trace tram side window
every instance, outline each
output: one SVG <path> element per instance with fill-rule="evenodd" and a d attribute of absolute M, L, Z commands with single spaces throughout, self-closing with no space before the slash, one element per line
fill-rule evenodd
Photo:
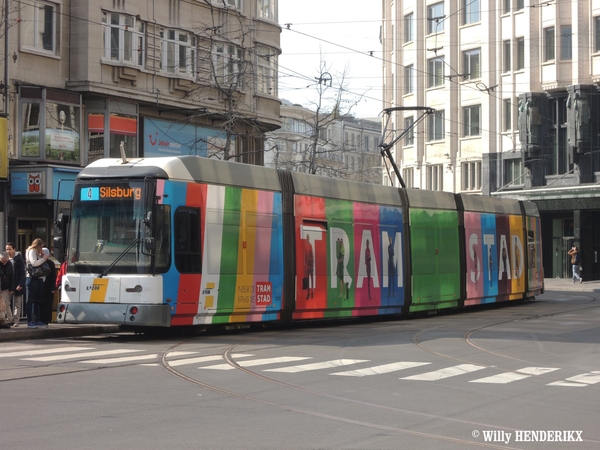
<path fill-rule="evenodd" d="M 174 223 L 175 243 L 175 266 L 180 273 L 201 273 L 202 261 L 201 249 L 200 208 L 181 207 L 176 210 Z"/>

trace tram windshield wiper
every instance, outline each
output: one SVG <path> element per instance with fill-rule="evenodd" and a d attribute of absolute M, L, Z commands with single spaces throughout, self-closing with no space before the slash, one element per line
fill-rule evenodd
<path fill-rule="evenodd" d="M 136 238 L 123 250 L 107 268 L 103 270 L 101 274 L 100 273 L 99 278 L 101 278 L 107 275 L 110 270 L 122 259 L 129 250 L 135 246 L 135 245 L 140 243 L 140 239 Z"/>

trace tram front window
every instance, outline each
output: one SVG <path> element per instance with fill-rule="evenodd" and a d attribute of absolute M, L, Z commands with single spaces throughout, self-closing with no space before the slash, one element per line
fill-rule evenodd
<path fill-rule="evenodd" d="M 109 273 L 132 274 L 152 273 L 152 257 L 144 248 L 145 239 L 151 237 L 151 230 L 144 218 L 148 211 L 144 204 L 143 183 L 130 182 L 132 183 L 105 184 L 92 186 L 86 185 L 76 185 L 69 248 L 69 270 L 81 273 L 101 273 L 117 260 L 114 266 Z M 152 252 L 156 252 L 156 246 Z"/>

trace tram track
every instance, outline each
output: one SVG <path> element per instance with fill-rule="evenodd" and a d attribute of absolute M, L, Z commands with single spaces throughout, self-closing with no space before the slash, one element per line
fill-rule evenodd
<path fill-rule="evenodd" d="M 223 388 L 191 377 L 168 365 L 167 357 L 169 353 L 187 342 L 182 342 L 171 347 L 162 354 L 159 364 L 172 375 L 184 381 L 216 393 L 287 411 L 341 423 L 390 432 L 428 439 L 453 443 L 463 446 L 467 446 L 484 448 L 518 450 L 512 447 L 490 443 L 473 441 L 411 430 L 405 428 L 395 427 L 324 413 L 314 410 L 299 408 L 289 404 L 279 403 L 258 398 L 257 396 L 243 394 L 227 388 Z M 493 425 L 463 420 L 372 403 L 346 397 L 330 394 L 272 378 L 240 366 L 231 356 L 234 349 L 240 345 L 245 345 L 250 342 L 246 340 L 229 346 L 223 353 L 223 359 L 236 369 L 250 376 L 258 378 L 266 382 L 312 395 L 371 408 L 376 408 L 398 413 L 413 415 L 435 420 L 444 420 L 476 427 L 507 429 Z"/>
<path fill-rule="evenodd" d="M 583 305 L 595 304 L 593 306 L 577 307 L 576 308 L 570 307 L 560 311 L 554 311 L 544 314 L 534 314 L 522 317 L 505 319 L 481 325 L 473 328 L 464 333 L 462 339 L 470 346 L 481 352 L 498 357 L 527 364 L 539 366 L 544 364 L 538 362 L 511 356 L 484 348 L 484 347 L 473 342 L 473 335 L 478 332 L 496 326 L 516 322 L 526 321 L 586 310 L 600 308 L 595 297 L 591 297 Z M 422 330 L 414 334 L 411 339 L 414 345 L 431 354 L 461 363 L 482 365 L 500 372 L 508 370 L 496 365 L 492 366 L 483 364 L 474 361 L 470 359 L 461 358 L 437 351 L 423 344 L 421 337 L 425 333 L 444 328 L 440 326 L 436 326 L 426 330 Z M 544 378 L 543 374 L 537 377 Z"/>
<path fill-rule="evenodd" d="M 314 409 L 300 408 L 289 402 L 278 402 L 262 399 L 258 396 L 243 393 L 228 387 L 223 387 L 192 377 L 168 365 L 168 354 L 188 341 L 173 345 L 160 356 L 159 363 L 166 371 L 186 382 L 220 394 L 288 411 L 341 423 L 428 439 L 449 442 L 464 446 L 511 449 L 506 445 L 499 446 L 489 442 L 480 442 L 411 430 L 406 428 L 390 426 L 333 414 L 324 413 Z M 510 430 L 507 426 L 465 420 L 408 409 L 374 403 L 320 391 L 273 378 L 239 365 L 232 355 L 239 347 L 259 342 L 268 336 L 253 336 L 230 345 L 222 351 L 222 359 L 237 371 L 265 382 L 308 395 L 367 408 L 388 411 L 392 413 L 408 415 L 414 417 L 421 417 L 428 420 L 436 420 L 465 425 L 475 428 Z M 463 334 L 463 341 L 480 351 L 500 357 L 535 364 L 535 363 L 488 350 L 472 342 L 473 334 L 480 330 L 502 324 L 569 313 L 599 307 L 595 305 L 575 308 L 571 307 L 543 314 L 522 315 L 521 317 L 493 321 L 472 328 Z M 427 347 L 419 340 L 423 334 L 433 330 L 445 328 L 447 325 L 442 324 L 413 333 L 411 341 L 427 352 L 453 360 L 470 363 L 469 361 L 446 354 Z M 597 300 L 592 298 L 586 304 L 593 303 Z M 500 370 L 496 365 L 492 368 Z"/>

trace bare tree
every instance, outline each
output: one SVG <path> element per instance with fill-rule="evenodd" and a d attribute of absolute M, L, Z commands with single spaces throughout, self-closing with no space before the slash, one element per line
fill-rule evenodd
<path fill-rule="evenodd" d="M 196 51 L 190 54 L 186 63 L 195 70 L 194 79 L 184 82 L 177 80 L 176 90 L 183 92 L 181 107 L 172 109 L 172 119 L 179 123 L 200 124 L 219 129 L 225 134 L 223 139 L 205 139 L 199 142 L 208 149 L 208 156 L 226 160 L 237 158 L 245 162 L 255 162 L 262 163 L 264 132 L 277 128 L 275 124 L 263 122 L 260 117 L 254 92 L 259 87 L 276 82 L 275 64 L 277 52 L 260 46 L 255 43 L 256 26 L 254 21 L 240 12 L 230 0 L 203 0 L 209 12 L 203 22 L 195 24 L 194 39 L 198 40 Z M 261 70 L 263 66 L 273 67 L 273 71 Z M 181 112 L 185 112 L 185 118 L 176 115 Z"/>
<path fill-rule="evenodd" d="M 262 65 L 271 65 L 272 61 L 277 55 L 254 44 L 253 35 L 255 31 L 252 27 L 253 21 L 244 16 L 235 8 L 227 8 L 229 1 L 221 0 L 223 8 L 215 8 L 212 0 L 204 0 L 210 8 L 210 22 L 201 25 L 197 30 L 200 40 L 197 68 L 197 85 L 186 93 L 186 99 L 204 104 L 213 102 L 214 108 L 201 108 L 189 117 L 189 120 L 209 121 L 224 132 L 225 138 L 221 145 L 210 143 L 208 156 L 226 159 L 238 158 L 245 162 L 256 161 L 262 162 L 264 134 L 269 128 L 259 121 L 254 98 L 251 92 L 264 82 L 260 77 L 272 77 L 275 81 L 276 73 L 264 73 L 258 69 Z M 232 151 L 233 143 L 237 140 L 236 150 Z"/>
<path fill-rule="evenodd" d="M 291 170 L 334 177 L 345 177 L 349 172 L 345 165 L 344 154 L 348 146 L 341 125 L 345 118 L 351 118 L 352 110 L 361 99 L 363 95 L 357 95 L 349 92 L 347 80 L 348 72 L 347 66 L 342 73 L 332 73 L 332 68 L 321 58 L 318 72 L 312 87 L 313 97 L 307 101 L 307 107 L 296 113 L 290 120 L 294 122 L 295 132 L 289 133 L 286 129 L 269 134 L 270 139 L 266 151 L 270 152 L 271 165 L 275 167 L 286 167 Z M 287 147 L 291 147 L 293 152 L 286 151 Z"/>

